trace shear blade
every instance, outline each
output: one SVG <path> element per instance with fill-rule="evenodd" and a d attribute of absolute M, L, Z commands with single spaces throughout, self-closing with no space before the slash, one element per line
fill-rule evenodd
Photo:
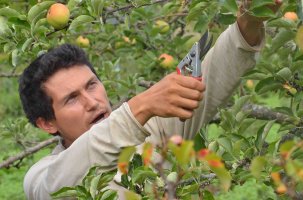
<path fill-rule="evenodd" d="M 199 58 L 202 59 L 206 54 L 210 48 L 212 44 L 213 39 L 212 35 L 211 37 L 208 41 L 208 31 L 206 31 L 201 38 L 198 43 L 199 44 L 200 56 Z"/>

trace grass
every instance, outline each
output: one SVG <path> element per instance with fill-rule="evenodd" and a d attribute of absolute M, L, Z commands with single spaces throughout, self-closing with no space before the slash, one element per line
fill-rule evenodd
<path fill-rule="evenodd" d="M 51 149 L 47 148 L 40 151 L 35 154 L 34 153 L 33 160 L 31 160 L 27 159 L 25 163 L 18 169 L 14 167 L 12 167 L 8 169 L 4 169 L 0 170 L 0 199 L 3 200 L 26 200 L 25 195 L 23 189 L 23 180 L 26 173 L 32 164 L 36 162 L 46 155 L 50 153 L 50 150 Z"/>

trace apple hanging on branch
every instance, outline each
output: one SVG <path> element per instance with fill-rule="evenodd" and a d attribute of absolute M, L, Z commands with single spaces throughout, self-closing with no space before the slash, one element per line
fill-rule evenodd
<path fill-rule="evenodd" d="M 174 59 L 171 55 L 164 53 L 160 55 L 158 59 L 160 60 L 160 65 L 161 67 L 166 69 L 170 68 L 175 67 L 176 63 Z"/>
<path fill-rule="evenodd" d="M 50 25 L 54 27 L 55 30 L 59 30 L 64 28 L 68 23 L 70 16 L 70 12 L 67 6 L 63 4 L 59 3 L 54 3 L 49 9 L 47 13 L 47 21 Z"/>
<path fill-rule="evenodd" d="M 90 43 L 89 39 L 80 35 L 76 40 L 76 44 L 81 47 L 83 48 L 88 47 L 89 47 Z"/>

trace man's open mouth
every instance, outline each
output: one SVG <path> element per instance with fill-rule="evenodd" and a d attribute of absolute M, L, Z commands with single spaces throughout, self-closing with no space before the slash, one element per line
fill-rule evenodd
<path fill-rule="evenodd" d="M 92 124 L 94 124 L 100 121 L 104 118 L 104 114 L 106 113 L 102 113 L 96 117 L 91 123 Z"/>

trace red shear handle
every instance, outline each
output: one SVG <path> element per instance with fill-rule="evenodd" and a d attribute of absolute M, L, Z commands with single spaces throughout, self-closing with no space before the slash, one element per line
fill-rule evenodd
<path fill-rule="evenodd" d="M 181 75 L 182 74 L 180 69 L 178 67 L 176 68 L 177 74 Z"/>

